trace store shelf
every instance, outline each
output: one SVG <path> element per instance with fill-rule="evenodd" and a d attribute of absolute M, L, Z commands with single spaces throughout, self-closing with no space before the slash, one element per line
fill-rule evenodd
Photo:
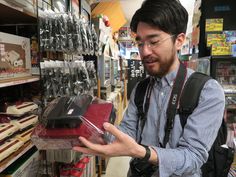
<path fill-rule="evenodd" d="M 236 86 L 234 85 L 222 85 L 222 86 L 224 90 L 225 94 L 236 94 Z"/>
<path fill-rule="evenodd" d="M 215 60 L 219 59 L 228 60 L 235 59 L 236 61 L 236 57 L 231 55 L 220 55 L 218 56 L 211 56 L 212 59 L 217 59 Z"/>
<path fill-rule="evenodd" d="M 34 146 L 30 141 L 29 142 L 25 144 L 19 149 L 11 155 L 2 161 L 0 163 L 0 173 L 13 163 L 25 153 Z"/>
<path fill-rule="evenodd" d="M 12 5 L 8 3 L 3 0 L 0 0 L 0 8 L 1 16 L 0 23 L 1 25 L 6 24 L 15 24 L 32 23 L 37 23 L 37 16 L 34 14 L 23 9 L 23 8 L 12 6 Z"/>
<path fill-rule="evenodd" d="M 236 110 L 236 105 L 234 104 L 230 104 L 232 105 L 228 105 L 225 107 L 229 110 Z"/>
<path fill-rule="evenodd" d="M 17 78 L 11 79 L 0 81 L 0 88 L 11 86 L 23 84 L 32 82 L 39 81 L 40 78 L 37 76 L 31 76 L 27 77 Z"/>

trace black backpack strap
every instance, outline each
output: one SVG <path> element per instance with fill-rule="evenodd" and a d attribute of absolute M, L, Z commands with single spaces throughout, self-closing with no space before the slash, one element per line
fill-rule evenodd
<path fill-rule="evenodd" d="M 154 84 L 154 80 L 150 77 L 147 77 L 147 78 L 139 82 L 139 83 L 137 86 L 135 93 L 134 101 L 138 111 L 138 117 L 137 130 L 138 130 L 140 124 L 141 130 L 141 135 L 143 130 L 147 116 L 148 109 L 149 107 L 150 99 L 152 88 Z M 145 106 L 144 104 L 144 108 L 143 110 L 143 105 L 145 97 L 146 94 Z M 141 142 L 141 138 L 140 136 L 139 143 Z"/>
<path fill-rule="evenodd" d="M 138 111 L 138 117 L 143 117 L 144 112 L 143 107 L 144 99 L 147 88 L 150 82 L 150 77 L 148 77 L 138 83 L 135 93 L 134 101 Z"/>
<path fill-rule="evenodd" d="M 188 116 L 192 113 L 197 106 L 199 101 L 199 96 L 200 98 L 201 91 L 205 84 L 211 77 L 205 74 L 198 72 L 194 72 L 187 80 L 185 85 L 180 99 L 178 112 L 180 116 L 180 121 L 183 129 L 187 121 Z"/>

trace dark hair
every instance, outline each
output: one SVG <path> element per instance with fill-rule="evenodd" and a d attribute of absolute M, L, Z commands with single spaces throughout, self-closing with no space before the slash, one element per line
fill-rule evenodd
<path fill-rule="evenodd" d="M 133 32 L 137 32 L 137 27 L 139 22 L 143 22 L 155 27 L 157 27 L 161 30 L 169 34 L 177 35 L 181 33 L 186 33 L 187 24 L 188 20 L 188 13 L 185 8 L 181 5 L 179 1 L 175 0 L 145 0 L 142 5 L 141 8 L 136 11 L 131 21 L 130 27 Z"/>

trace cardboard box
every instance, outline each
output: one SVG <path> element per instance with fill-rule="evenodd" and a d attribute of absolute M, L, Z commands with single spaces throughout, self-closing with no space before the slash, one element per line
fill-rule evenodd
<path fill-rule="evenodd" d="M 0 81 L 2 80 L 21 77 L 30 76 L 31 76 L 31 63 L 30 44 L 30 39 L 28 38 L 23 37 L 10 34 L 6 33 L 0 32 Z"/>

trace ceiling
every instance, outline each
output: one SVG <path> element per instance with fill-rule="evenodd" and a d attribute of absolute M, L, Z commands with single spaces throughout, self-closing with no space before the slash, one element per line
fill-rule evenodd
<path fill-rule="evenodd" d="M 125 18 L 127 19 L 127 23 L 126 26 L 129 26 L 129 24 L 131 20 L 133 15 L 137 9 L 141 7 L 141 5 L 144 0 L 119 0 L 124 13 Z M 193 11 L 194 7 L 194 4 L 196 0 L 179 0 L 181 3 L 187 10 L 189 14 L 189 21 L 187 30 L 187 34 L 190 33 L 191 33 Z M 118 1 L 116 0 L 88 0 L 92 2 L 91 4 L 95 2 L 101 2 L 114 1 Z"/>
<path fill-rule="evenodd" d="M 143 1 L 144 0 L 120 0 L 120 2 L 124 12 L 124 14 L 128 22 L 128 24 L 131 20 L 133 15 L 138 8 L 140 8 Z"/>

